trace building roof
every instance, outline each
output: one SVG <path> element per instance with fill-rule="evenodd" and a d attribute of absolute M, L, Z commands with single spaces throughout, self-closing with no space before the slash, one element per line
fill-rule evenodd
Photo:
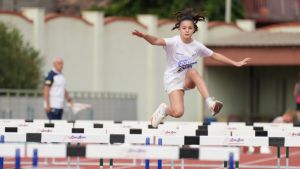
<path fill-rule="evenodd" d="M 220 39 L 212 39 L 210 40 L 208 36 L 208 41 L 206 44 L 207 46 L 216 47 L 257 47 L 278 46 L 300 46 L 300 33 L 290 33 L 276 32 L 260 31 L 257 31 L 253 32 L 243 32 L 230 36 Z"/>
<path fill-rule="evenodd" d="M 234 28 L 242 31 L 242 29 L 235 24 L 231 23 L 229 23 L 218 21 L 209 21 L 208 24 L 208 29 L 212 29 L 214 28 L 223 26 L 223 27 L 225 26 Z"/>
<path fill-rule="evenodd" d="M 293 28 L 299 28 L 300 26 L 300 22 L 287 22 L 285 23 L 273 24 L 268 26 L 262 27 L 261 26 L 260 30 L 269 30 L 267 31 L 274 29 L 290 28 L 292 27 Z"/>

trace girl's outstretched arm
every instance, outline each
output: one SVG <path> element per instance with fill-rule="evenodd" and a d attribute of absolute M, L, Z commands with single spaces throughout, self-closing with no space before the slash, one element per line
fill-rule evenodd
<path fill-rule="evenodd" d="M 230 59 L 219 53 L 214 53 L 212 56 L 213 59 L 217 61 L 223 62 L 224 63 L 233 65 L 237 67 L 240 67 L 245 65 L 252 59 L 250 58 L 246 58 L 240 61 L 235 61 Z"/>
<path fill-rule="evenodd" d="M 132 35 L 134 35 L 138 37 L 143 38 L 151 44 L 154 45 L 163 46 L 167 45 L 166 44 L 165 40 L 154 36 L 148 35 L 138 31 L 139 30 L 134 30 L 132 33 Z"/>

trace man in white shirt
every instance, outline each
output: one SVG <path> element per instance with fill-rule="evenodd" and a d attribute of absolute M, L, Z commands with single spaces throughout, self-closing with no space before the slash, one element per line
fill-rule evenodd
<path fill-rule="evenodd" d="M 63 66 L 63 62 L 62 58 L 58 57 L 55 57 L 53 61 L 53 69 L 50 71 L 45 79 L 44 86 L 44 108 L 46 113 L 49 120 L 58 120 L 62 119 L 64 103 L 64 99 L 65 99 L 72 104 L 72 100 L 68 93 L 66 89 L 65 90 L 66 81 L 62 73 Z"/>

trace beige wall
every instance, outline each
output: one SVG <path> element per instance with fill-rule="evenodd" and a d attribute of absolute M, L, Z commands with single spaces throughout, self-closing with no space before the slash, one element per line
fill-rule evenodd
<path fill-rule="evenodd" d="M 92 85 L 93 83 L 92 68 L 88 65 L 92 65 L 92 53 L 93 49 L 92 38 L 93 35 L 92 28 L 93 27 L 78 19 L 74 19 L 66 17 L 59 17 L 48 21 L 45 25 L 45 54 L 44 58 L 45 62 L 45 72 L 52 68 L 52 61 L 55 56 L 60 56 L 65 60 L 64 73 L 67 78 L 67 86 L 69 90 L 76 91 L 92 91 L 93 87 Z"/>
<path fill-rule="evenodd" d="M 32 45 L 33 41 L 33 25 L 30 21 L 26 20 L 22 17 L 18 15 L 14 15 L 10 13 L 0 13 L 0 21 L 1 21 L 15 27 L 16 28 L 20 31 L 23 36 L 25 41 L 31 43 Z"/>
<path fill-rule="evenodd" d="M 229 26 L 223 25 L 225 26 L 220 26 L 211 28 L 209 31 L 208 36 L 210 40 L 215 40 L 223 38 L 228 37 L 241 32 L 243 30 L 236 28 L 238 27 Z"/>
<path fill-rule="evenodd" d="M 132 92 L 137 93 L 138 95 L 138 119 L 147 119 L 150 112 L 144 108 L 147 106 L 147 92 L 146 88 L 147 84 L 146 77 L 147 72 L 145 68 L 147 65 L 146 58 L 147 58 L 145 50 L 146 50 L 146 43 L 140 39 L 136 38 L 131 35 L 131 31 L 135 29 L 145 32 L 145 29 L 135 23 L 131 22 L 115 22 L 105 25 L 104 32 L 104 53 L 105 53 L 103 62 L 105 63 L 104 66 L 104 91 Z"/>

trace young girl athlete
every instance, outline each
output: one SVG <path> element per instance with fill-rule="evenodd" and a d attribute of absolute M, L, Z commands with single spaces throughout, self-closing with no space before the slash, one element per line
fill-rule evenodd
<path fill-rule="evenodd" d="M 172 30 L 177 29 L 179 30 L 179 35 L 169 38 L 164 39 L 153 36 L 135 30 L 131 33 L 136 36 L 144 39 L 152 45 L 162 46 L 166 52 L 167 62 L 166 68 L 164 74 L 164 83 L 165 89 L 168 94 L 170 105 L 168 106 L 164 103 L 160 104 L 156 111 L 154 113 L 151 118 L 151 125 L 156 128 L 160 122 L 168 115 L 177 118 L 181 117 L 184 112 L 184 91 L 190 89 L 197 87 L 200 93 L 205 99 L 211 113 L 214 116 L 219 113 L 224 104 L 210 96 L 206 85 L 203 79 L 199 74 L 196 69 L 192 68 L 195 63 L 196 65 L 198 57 L 210 57 L 218 61 L 240 67 L 247 64 L 250 58 L 246 58 L 241 61 L 234 61 L 221 54 L 214 52 L 199 42 L 193 39 L 192 36 L 198 29 L 197 24 L 198 21 L 205 21 L 205 18 L 199 14 L 194 13 L 192 9 L 186 9 L 176 13 L 177 22 Z"/>

